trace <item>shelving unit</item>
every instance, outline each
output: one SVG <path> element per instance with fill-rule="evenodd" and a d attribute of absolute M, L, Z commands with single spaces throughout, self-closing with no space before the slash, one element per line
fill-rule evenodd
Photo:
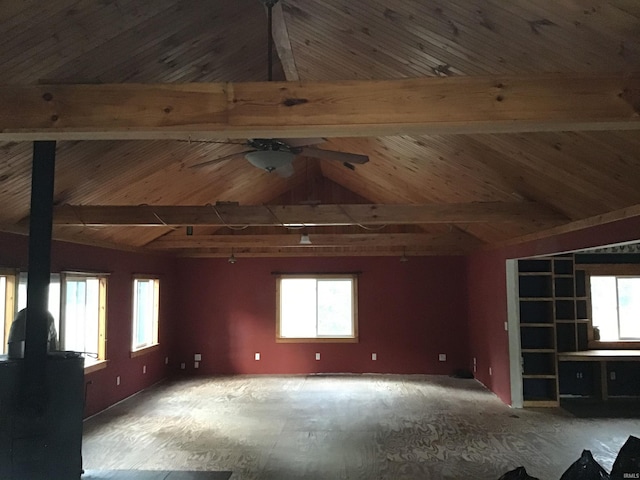
<path fill-rule="evenodd" d="M 555 279 L 554 274 L 555 268 L 553 259 L 530 259 L 518 261 L 518 270 L 519 302 L 522 374 L 524 406 L 558 406 L 558 386 L 556 352 L 555 303 L 554 292 Z"/>
<path fill-rule="evenodd" d="M 559 369 L 557 357 L 559 353 L 572 352 L 588 349 L 588 328 L 585 271 L 576 271 L 573 254 L 546 258 L 521 260 L 518 263 L 518 270 L 523 392 L 524 406 L 559 406 L 560 382 L 560 375 L 566 378 L 576 376 L 574 372 L 568 372 L 569 365 L 563 365 Z M 582 379 L 584 375 L 580 372 L 577 378 Z"/>

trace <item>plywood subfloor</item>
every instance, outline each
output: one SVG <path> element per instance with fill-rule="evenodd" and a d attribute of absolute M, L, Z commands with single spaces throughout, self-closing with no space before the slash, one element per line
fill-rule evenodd
<path fill-rule="evenodd" d="M 475 381 L 436 376 L 341 375 L 337 376 L 245 376 L 198 379 L 162 383 L 86 421 L 83 452 L 85 469 L 117 469 L 191 471 L 234 471 L 230 480 L 269 479 L 394 479 L 496 479 L 507 470 L 523 464 L 530 474 L 540 478 L 557 478 L 587 448 L 605 468 L 610 469 L 618 450 L 629 434 L 640 434 L 640 419 L 576 418 L 560 409 L 512 410 Z"/>

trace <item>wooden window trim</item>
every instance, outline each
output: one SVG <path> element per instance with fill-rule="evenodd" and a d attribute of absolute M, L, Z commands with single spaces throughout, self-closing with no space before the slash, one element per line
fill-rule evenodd
<path fill-rule="evenodd" d="M 130 353 L 130 358 L 134 358 L 149 354 L 159 350 L 160 349 L 160 345 L 161 344 L 157 343 L 156 344 L 144 347 L 141 348 L 136 350 L 132 350 Z"/>
<path fill-rule="evenodd" d="M 576 264 L 574 269 L 585 271 L 585 284 L 587 300 L 588 318 L 588 349 L 634 350 L 640 348 L 640 340 L 599 341 L 594 338 L 592 305 L 591 290 L 591 276 L 614 276 L 618 277 L 631 276 L 640 276 L 640 264 Z"/>
<path fill-rule="evenodd" d="M 107 360 L 106 344 L 107 342 L 106 332 L 107 314 L 107 291 L 108 285 L 107 278 L 108 274 L 86 272 L 68 271 L 64 271 L 60 273 L 60 287 L 61 291 L 60 308 L 60 332 L 58 332 L 60 340 L 60 344 L 62 344 L 65 332 L 66 310 L 66 281 L 70 278 L 97 278 L 99 282 L 99 300 L 98 323 L 98 353 L 97 363 L 85 368 L 85 370 Z"/>
<path fill-rule="evenodd" d="M 359 343 L 358 320 L 358 275 L 353 273 L 317 274 L 279 274 L 276 275 L 276 334 L 275 339 L 276 343 Z M 280 283 L 282 279 L 289 279 L 287 278 L 330 279 L 346 278 L 352 281 L 352 320 L 353 336 L 345 337 L 281 337 L 281 300 Z"/>
<path fill-rule="evenodd" d="M 133 280 L 132 287 L 131 323 L 131 344 L 133 343 L 134 328 L 136 319 L 135 316 L 135 304 L 136 288 L 135 280 L 154 280 L 154 315 L 156 320 L 152 326 L 153 327 L 152 336 L 152 343 L 139 348 L 135 348 L 131 345 L 131 358 L 135 358 L 137 356 L 144 355 L 146 350 L 151 349 L 160 345 L 159 338 L 159 325 L 160 321 L 159 310 L 160 276 L 156 274 L 151 275 L 141 274 L 135 274 L 131 276 Z"/>
<path fill-rule="evenodd" d="M 0 328 L 4 328 L 4 345 L 0 346 L 0 352 L 7 352 L 8 339 L 12 323 L 16 313 L 16 305 L 18 274 L 19 274 L 18 269 L 0 268 L 0 275 L 6 277 L 5 308 L 5 318 L 4 325 L 0 325 Z"/>
<path fill-rule="evenodd" d="M 84 375 L 88 374 L 101 370 L 106 369 L 108 365 L 108 361 L 107 360 L 103 360 L 98 362 L 84 368 Z"/>

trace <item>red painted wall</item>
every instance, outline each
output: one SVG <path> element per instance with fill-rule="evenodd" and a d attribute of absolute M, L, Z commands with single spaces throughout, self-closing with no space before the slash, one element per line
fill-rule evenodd
<path fill-rule="evenodd" d="M 65 270 L 111 272 L 107 287 L 107 368 L 85 375 L 86 389 L 86 415 L 91 415 L 163 379 L 168 374 L 164 360 L 170 349 L 170 342 L 173 338 L 171 321 L 173 316 L 172 292 L 174 279 L 173 272 L 174 261 L 165 257 L 139 254 L 59 242 L 54 242 L 52 246 L 52 273 Z M 161 289 L 159 329 L 160 350 L 135 358 L 130 358 L 132 296 L 132 275 L 137 273 L 161 275 Z M 28 237 L 0 233 L 0 266 L 14 268 L 26 271 L 28 258 Z M 116 387 L 116 378 L 121 375 L 121 385 Z M 147 374 L 142 373 L 142 365 L 147 366 Z"/>
<path fill-rule="evenodd" d="M 320 258 L 274 259 L 240 258 L 233 266 L 224 259 L 182 259 L 176 270 L 180 291 L 178 302 L 180 312 L 175 357 L 186 364 L 185 374 L 262 374 L 288 374 L 341 372 L 416 373 L 448 374 L 457 368 L 468 366 L 466 326 L 466 260 L 462 257 L 412 257 L 408 263 L 400 263 L 397 257 L 354 257 L 350 258 Z M 275 272 L 362 272 L 359 278 L 359 344 L 300 343 L 284 344 L 275 342 L 276 286 Z M 202 353 L 201 368 L 194 370 L 194 353 Z M 438 362 L 438 353 L 447 353 L 447 362 Z M 262 359 L 256 362 L 253 355 L 259 351 Z M 378 353 L 378 361 L 371 361 L 372 352 Z M 321 353 L 321 361 L 315 361 L 315 352 Z"/>
<path fill-rule="evenodd" d="M 496 394 L 506 403 L 511 403 L 508 339 L 508 333 L 504 328 L 504 323 L 507 319 L 506 284 L 506 273 L 504 251 L 492 251 L 471 256 L 468 260 L 468 299 L 469 311 L 468 332 L 470 344 L 470 359 L 477 358 L 475 377 Z M 492 370 L 492 375 L 488 375 L 490 366 Z"/>
<path fill-rule="evenodd" d="M 477 360 L 477 378 L 500 397 L 506 403 L 511 404 L 508 334 L 504 329 L 504 324 L 507 320 L 506 275 L 506 260 L 532 256 L 558 253 L 616 243 L 638 240 L 640 236 L 640 217 L 629 219 L 535 241 L 488 251 L 479 252 L 469 256 L 467 260 L 468 271 L 469 313 L 468 329 L 470 350 L 470 358 L 475 356 Z M 489 377 L 488 366 L 492 367 L 493 375 Z"/>

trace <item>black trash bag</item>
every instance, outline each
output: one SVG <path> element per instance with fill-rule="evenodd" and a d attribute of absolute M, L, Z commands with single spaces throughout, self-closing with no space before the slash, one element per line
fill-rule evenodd
<path fill-rule="evenodd" d="M 640 479 L 640 439 L 630 435 L 627 440 L 620 450 L 616 459 L 613 465 L 610 478 L 617 480 Z"/>
<path fill-rule="evenodd" d="M 499 478 L 499 480 L 539 480 L 538 478 L 528 475 L 525 468 L 521 466 L 517 468 L 506 473 Z"/>
<path fill-rule="evenodd" d="M 601 465 L 596 462 L 589 450 L 583 450 L 581 457 L 568 468 L 561 477 L 560 480 L 609 480 L 610 478 L 609 474 L 605 471 Z"/>

